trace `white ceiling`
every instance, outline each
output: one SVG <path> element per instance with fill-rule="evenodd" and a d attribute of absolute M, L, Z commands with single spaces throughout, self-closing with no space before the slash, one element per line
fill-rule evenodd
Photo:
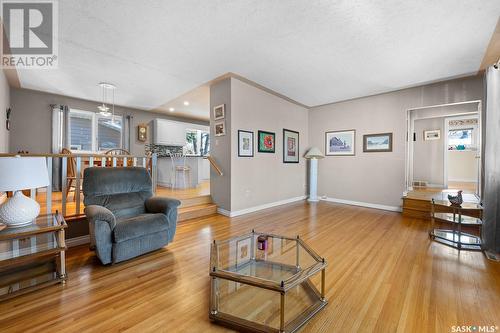
<path fill-rule="evenodd" d="M 203 120 L 209 120 L 210 114 L 209 115 L 210 101 L 210 89 L 208 83 L 198 87 L 154 109 L 157 112 L 162 112 L 182 117 Z M 184 105 L 185 101 L 189 103 L 189 105 Z M 173 107 L 174 111 L 169 110 Z"/>
<path fill-rule="evenodd" d="M 116 104 L 143 109 L 154 109 L 227 72 L 233 72 L 306 105 L 311 106 L 398 89 L 427 82 L 474 73 L 479 67 L 500 13 L 500 0 L 417 0 L 331 1 L 291 0 L 260 1 L 200 0 L 145 1 L 129 0 L 59 0 L 59 68 L 55 70 L 20 70 L 19 75 L 22 87 L 93 100 L 99 100 L 98 82 L 106 81 L 117 85 Z"/>

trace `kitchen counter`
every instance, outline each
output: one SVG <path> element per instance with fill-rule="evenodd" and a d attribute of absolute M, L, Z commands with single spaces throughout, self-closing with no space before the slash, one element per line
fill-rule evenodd
<path fill-rule="evenodd" d="M 186 155 L 186 164 L 190 169 L 190 177 L 186 177 L 186 182 L 188 183 L 188 187 L 197 187 L 201 181 L 210 179 L 210 166 L 209 161 L 202 156 L 194 155 Z M 172 162 L 170 156 L 159 156 L 157 164 L 158 174 L 158 183 L 160 186 L 171 187 L 174 178 L 172 174 Z M 184 181 L 182 178 L 182 174 L 180 171 L 178 174 L 177 186 L 182 186 Z"/>

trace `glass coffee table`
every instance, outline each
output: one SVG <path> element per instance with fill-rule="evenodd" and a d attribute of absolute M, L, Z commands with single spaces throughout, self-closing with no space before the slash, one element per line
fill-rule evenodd
<path fill-rule="evenodd" d="M 210 270 L 211 284 L 210 307 L 209 315 L 212 320 L 237 329 L 261 332 L 294 332 L 307 322 L 327 304 L 325 297 L 325 277 L 326 261 L 317 254 L 298 236 L 294 238 L 252 231 L 248 234 L 222 241 L 214 241 L 211 247 L 211 265 Z"/>

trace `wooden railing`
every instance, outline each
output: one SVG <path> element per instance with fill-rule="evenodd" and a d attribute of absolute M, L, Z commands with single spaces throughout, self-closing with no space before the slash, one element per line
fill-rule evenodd
<path fill-rule="evenodd" d="M 85 167 L 112 167 L 135 166 L 147 168 L 152 178 L 152 191 L 156 193 L 157 181 L 157 154 L 145 156 L 121 155 L 87 154 L 0 154 L 0 158 L 17 156 L 26 157 L 44 157 L 46 160 L 49 179 L 49 184 L 46 188 L 45 200 L 40 190 L 37 196 L 37 189 L 29 189 L 31 197 L 39 202 L 42 208 L 42 213 L 49 213 L 58 210 L 66 217 L 74 217 L 82 215 L 83 209 L 81 188 L 82 180 L 82 172 Z M 58 201 L 58 194 L 53 192 L 53 177 L 59 177 L 60 173 L 60 185 L 61 198 Z M 70 185 L 74 185 L 74 204 L 68 205 L 67 195 Z"/>
<path fill-rule="evenodd" d="M 214 159 L 214 158 L 209 155 L 203 157 L 206 159 L 207 159 L 218 174 L 219 176 L 223 176 L 223 173 L 221 169 Z"/>

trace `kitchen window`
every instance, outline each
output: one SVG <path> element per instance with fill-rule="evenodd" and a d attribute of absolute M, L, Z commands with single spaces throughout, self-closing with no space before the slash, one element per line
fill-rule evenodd
<path fill-rule="evenodd" d="M 123 120 L 121 116 L 104 116 L 93 112 L 71 109 L 69 112 L 69 130 L 68 137 L 71 151 L 92 153 L 93 152 L 100 152 L 122 147 L 123 127 Z"/>
<path fill-rule="evenodd" d="M 465 128 L 461 129 L 450 129 L 448 132 L 448 150 L 462 150 L 471 149 L 473 146 L 473 128 Z"/>
<path fill-rule="evenodd" d="M 204 156 L 208 154 L 210 149 L 209 144 L 209 133 L 204 131 L 192 129 L 187 129 L 186 132 L 186 147 L 185 145 L 186 154 Z"/>

